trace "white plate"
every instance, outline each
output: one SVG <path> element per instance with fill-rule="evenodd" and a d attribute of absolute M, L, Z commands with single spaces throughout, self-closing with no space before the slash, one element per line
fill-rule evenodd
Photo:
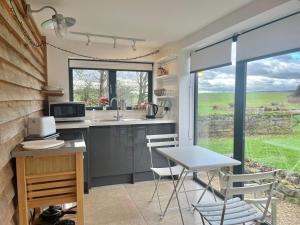
<path fill-rule="evenodd" d="M 64 140 L 36 140 L 34 141 L 29 141 L 23 142 L 21 143 L 24 149 L 30 149 L 34 150 L 39 149 L 45 149 L 58 147 L 63 145 L 64 144 Z"/>

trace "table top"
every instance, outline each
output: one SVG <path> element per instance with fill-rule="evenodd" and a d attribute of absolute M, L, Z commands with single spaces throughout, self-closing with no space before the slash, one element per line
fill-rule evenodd
<path fill-rule="evenodd" d="M 34 156 L 53 155 L 60 155 L 79 152 L 84 152 L 86 151 L 86 147 L 85 142 L 83 139 L 78 139 L 74 140 L 65 140 L 65 144 L 59 147 L 46 149 L 28 150 L 23 149 L 22 146 L 18 145 L 11 153 L 12 158 L 13 157 L 23 157 Z"/>
<path fill-rule="evenodd" d="M 230 166 L 234 166 L 239 165 L 242 163 L 239 161 L 226 156 L 204 148 L 197 146 L 178 146 L 180 147 L 175 147 L 157 148 L 156 150 L 161 154 L 170 160 L 173 161 L 189 170 L 200 170 L 215 169 Z"/>

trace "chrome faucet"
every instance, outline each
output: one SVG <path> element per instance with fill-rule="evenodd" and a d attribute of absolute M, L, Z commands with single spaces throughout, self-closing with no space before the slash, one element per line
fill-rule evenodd
<path fill-rule="evenodd" d="M 116 97 L 113 97 L 110 101 L 110 106 L 112 106 L 112 102 L 115 100 L 117 104 L 117 115 L 116 115 L 113 117 L 117 119 L 118 122 L 122 116 L 123 115 L 120 115 L 119 108 L 119 104 L 120 100 Z"/>

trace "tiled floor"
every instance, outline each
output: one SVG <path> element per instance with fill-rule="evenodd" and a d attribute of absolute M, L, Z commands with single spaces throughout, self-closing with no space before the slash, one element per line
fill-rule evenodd
<path fill-rule="evenodd" d="M 135 184 L 125 184 L 100 187 L 91 189 L 90 194 L 85 195 L 85 225 L 159 225 L 174 225 L 181 224 L 180 215 L 178 209 L 173 206 L 177 206 L 175 197 L 172 201 L 171 206 L 173 208 L 168 211 L 164 219 L 160 221 L 160 213 L 157 198 L 155 198 L 153 202 L 149 202 L 154 188 L 153 180 L 148 182 L 139 182 Z M 193 214 L 187 209 L 183 209 L 185 224 L 188 225 L 202 225 L 201 220 L 198 213 Z M 163 182 L 160 187 L 160 195 L 166 195 L 162 200 L 163 208 L 166 204 L 169 196 L 172 190 L 172 182 Z M 185 183 L 187 190 L 202 188 L 191 179 L 187 179 Z M 188 196 L 191 202 L 195 202 L 201 194 L 201 190 L 196 192 L 188 192 Z M 187 206 L 184 194 L 179 194 L 183 208 Z M 214 201 L 212 196 L 209 192 L 203 201 Z"/>

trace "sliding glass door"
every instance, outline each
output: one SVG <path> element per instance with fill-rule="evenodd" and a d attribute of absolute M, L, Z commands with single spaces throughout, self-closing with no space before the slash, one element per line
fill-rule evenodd
<path fill-rule="evenodd" d="M 254 61 L 248 62 L 247 67 L 247 83 L 246 106 L 246 141 L 245 145 L 247 164 L 247 170 L 251 170 L 282 169 L 287 173 L 300 175 L 300 51 L 294 53 L 286 54 Z"/>
<path fill-rule="evenodd" d="M 233 152 L 234 104 L 235 76 L 235 67 L 231 65 L 227 66 L 224 66 L 202 71 L 196 73 L 195 108 L 196 106 L 195 123 L 195 143 L 198 145 L 226 155 L 232 156 Z"/>

